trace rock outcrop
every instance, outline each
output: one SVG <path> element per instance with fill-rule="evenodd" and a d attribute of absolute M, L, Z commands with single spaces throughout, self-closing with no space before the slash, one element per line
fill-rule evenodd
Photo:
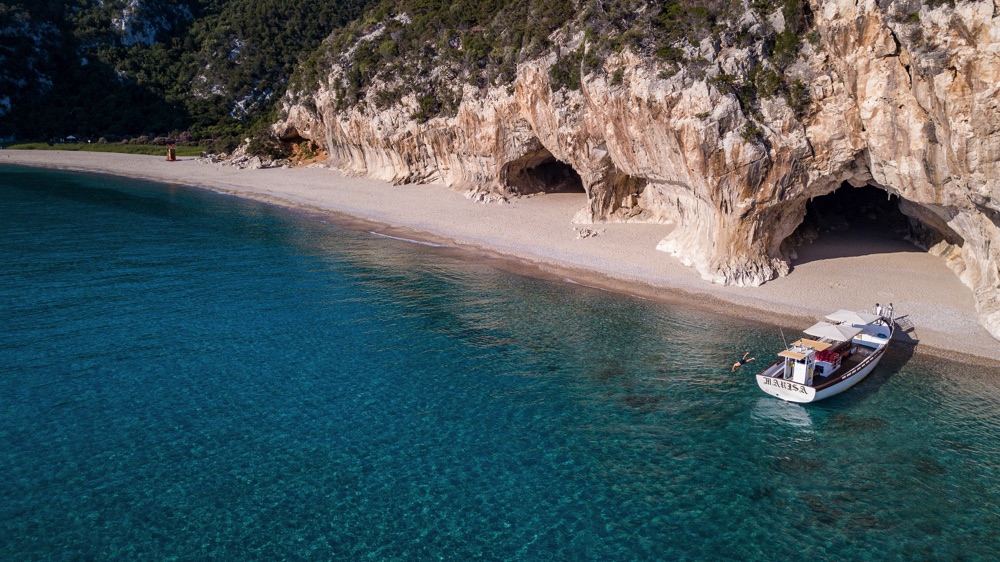
<path fill-rule="evenodd" d="M 411 96 L 388 110 L 356 109 L 338 111 L 333 87 L 309 94 L 305 102 L 286 104 L 286 117 L 274 129 L 277 135 L 291 142 L 309 138 L 329 154 L 329 163 L 351 173 L 396 182 L 442 182 L 485 198 L 580 186 L 588 195 L 583 221 L 658 221 L 677 225 L 658 246 L 713 282 L 755 286 L 789 272 L 787 241 L 804 219 L 807 201 L 844 185 L 875 186 L 900 198 L 900 210 L 911 218 L 919 240 L 942 256 L 974 293 L 984 327 L 1000 339 L 1000 0 L 919 8 L 876 0 L 830 0 L 811 2 L 816 42 L 803 42 L 800 57 L 784 73 L 804 83 L 812 99 L 808 110 L 795 112 L 781 96 L 762 99 L 752 116 L 719 77 L 744 76 L 761 54 L 753 49 L 703 44 L 702 56 L 712 64 L 703 75 L 685 70 L 666 77 L 639 56 L 626 51 L 604 62 L 607 71 L 585 75 L 580 90 L 553 90 L 548 73 L 556 55 L 520 65 L 514 85 L 482 90 L 467 86 L 456 116 L 419 123 L 411 118 L 416 102 Z M 561 41 L 573 50 L 585 40 L 582 34 Z"/>

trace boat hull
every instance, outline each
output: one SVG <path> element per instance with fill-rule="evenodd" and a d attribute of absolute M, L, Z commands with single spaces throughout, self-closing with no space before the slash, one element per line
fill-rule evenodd
<path fill-rule="evenodd" d="M 759 386 L 764 392 L 781 399 L 792 402 L 805 403 L 816 401 L 816 390 L 808 386 L 795 383 L 784 379 L 759 374 L 756 377 Z"/>
<path fill-rule="evenodd" d="M 810 403 L 842 393 L 862 381 L 876 366 L 880 362 L 885 350 L 885 345 L 873 354 L 871 358 L 853 370 L 845 374 L 836 382 L 818 389 L 808 386 L 799 384 L 777 377 L 769 376 L 765 373 L 771 372 L 771 368 L 756 376 L 759 387 L 768 394 L 787 401 L 801 403 Z"/>

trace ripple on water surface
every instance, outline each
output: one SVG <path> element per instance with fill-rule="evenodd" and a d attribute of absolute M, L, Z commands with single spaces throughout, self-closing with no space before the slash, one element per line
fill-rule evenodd
<path fill-rule="evenodd" d="M 844 395 L 807 407 L 777 401 L 758 392 L 749 369 L 730 375 L 732 361 L 748 349 L 764 363 L 782 343 L 778 329 L 574 285 L 520 277 L 457 252 L 339 228 L 320 221 L 219 195 L 138 181 L 5 167 L 0 175 L 0 360 L 0 559 L 256 558 L 377 559 L 753 559 L 994 559 L 1000 547 L 1000 381 L 993 371 L 893 350 L 868 380 Z"/>

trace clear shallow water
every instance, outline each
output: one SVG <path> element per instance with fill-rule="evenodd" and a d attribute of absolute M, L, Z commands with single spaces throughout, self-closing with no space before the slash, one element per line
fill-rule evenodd
<path fill-rule="evenodd" d="M 342 229 L 311 218 L 215 194 L 133 180 L 4 167 L 0 177 L 0 560 L 146 559 L 275 559 L 778 560 L 997 559 L 1000 534 L 1000 373 L 894 350 L 867 381 L 848 393 L 807 408 L 775 401 L 757 390 L 750 368 L 731 376 L 728 365 L 748 348 L 763 360 L 782 344 L 776 328 L 570 285 L 527 278 L 472 260 L 465 254 Z"/>

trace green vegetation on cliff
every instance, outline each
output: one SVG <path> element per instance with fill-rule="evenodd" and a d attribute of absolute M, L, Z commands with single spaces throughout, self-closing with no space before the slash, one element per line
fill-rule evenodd
<path fill-rule="evenodd" d="M 469 83 L 480 87 L 513 81 L 518 63 L 541 55 L 553 47 L 549 36 L 577 15 L 577 5 L 571 0 L 530 1 L 526 0 L 501 1 L 387 0 L 370 9 L 365 16 L 332 37 L 307 62 L 293 79 L 293 88 L 307 90 L 324 81 L 332 65 L 343 65 L 346 71 L 336 86 L 341 108 L 360 102 L 374 81 L 382 82 L 374 102 L 384 108 L 406 94 L 416 94 L 421 102 L 420 113 L 428 117 L 443 111 L 453 111 L 457 105 L 462 84 Z"/>
<path fill-rule="evenodd" d="M 606 73 L 611 84 L 622 83 L 623 70 L 608 62 L 627 49 L 664 77 L 703 78 L 721 49 L 746 49 L 747 68 L 733 75 L 716 76 L 713 83 L 731 90 L 752 117 L 761 98 L 782 95 L 800 113 L 808 108 L 808 91 L 787 74 L 811 25 L 806 0 L 785 0 L 775 3 L 758 0 L 610 0 L 67 0 L 59 2 L 0 1 L 0 137 L 46 139 L 54 137 L 178 136 L 186 131 L 188 139 L 221 139 L 224 148 L 274 121 L 276 104 L 288 86 L 298 96 L 330 84 L 342 109 L 365 103 L 382 110 L 411 95 L 415 101 L 412 117 L 421 120 L 456 111 L 466 85 L 481 89 L 512 84 L 521 63 L 547 56 L 555 58 L 549 75 L 553 90 L 577 90 L 590 73 Z"/>
<path fill-rule="evenodd" d="M 14 0 L 0 4 L 0 137 L 45 138 L 69 135 L 92 137 L 189 131 L 194 138 L 238 137 L 248 133 L 256 121 L 267 122 L 274 104 L 284 93 L 287 79 L 299 63 L 335 29 L 355 19 L 371 0 L 74 0 L 62 1 Z"/>
<path fill-rule="evenodd" d="M 753 0 L 749 6 L 741 0 L 668 0 L 657 2 L 626 0 L 514 0 L 506 1 L 382 0 L 356 21 L 336 33 L 294 74 L 291 84 L 292 93 L 307 93 L 327 84 L 332 69 L 337 69 L 332 86 L 340 109 L 371 102 L 380 110 L 412 94 L 418 105 L 412 117 L 422 120 L 441 114 L 450 114 L 458 107 L 464 85 L 482 88 L 513 83 L 519 64 L 545 55 L 556 57 L 549 74 L 553 89 L 579 89 L 585 76 L 595 72 L 607 72 L 612 83 L 621 83 L 621 70 L 605 65 L 609 58 L 628 49 L 668 77 L 683 71 L 691 79 L 701 79 L 720 48 L 746 49 L 749 68 L 745 74 L 727 79 L 750 115 L 754 112 L 759 98 L 784 95 L 794 107 L 805 109 L 808 94 L 783 74 L 795 59 L 811 21 L 806 0 L 786 0 L 776 3 Z"/>

